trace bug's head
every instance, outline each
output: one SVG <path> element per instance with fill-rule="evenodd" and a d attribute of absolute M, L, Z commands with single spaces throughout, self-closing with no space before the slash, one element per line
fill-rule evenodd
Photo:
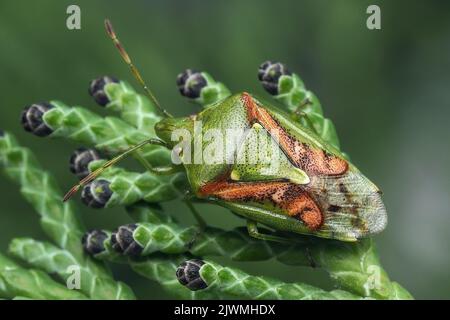
<path fill-rule="evenodd" d="M 158 137 L 165 142 L 171 148 L 175 146 L 179 142 L 180 138 L 185 137 L 192 134 L 194 125 L 195 116 L 188 116 L 190 117 L 176 118 L 165 118 L 158 122 L 155 126 L 155 131 Z"/>

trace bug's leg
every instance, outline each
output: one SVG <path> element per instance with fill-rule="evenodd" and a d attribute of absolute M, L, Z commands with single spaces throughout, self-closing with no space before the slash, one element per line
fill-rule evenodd
<path fill-rule="evenodd" d="M 309 127 L 318 135 L 320 135 L 320 131 L 319 133 L 318 130 L 314 125 L 314 123 L 308 114 L 302 110 L 305 109 L 308 105 L 312 104 L 311 100 L 309 98 L 305 98 L 297 107 L 292 113 L 293 118 L 298 121 L 302 122 L 302 118 L 307 122 Z"/>
<path fill-rule="evenodd" d="M 257 226 L 257 222 L 256 222 L 252 220 L 247 220 L 247 226 L 248 234 L 252 237 L 262 240 L 268 241 L 272 241 L 284 243 L 290 243 L 289 239 L 287 239 L 282 237 L 266 234 L 260 233 Z"/>
<path fill-rule="evenodd" d="M 310 247 L 305 247 L 305 254 L 307 259 L 309 263 L 311 268 L 317 268 L 318 266 L 318 264 L 314 259 L 309 248 Z"/>
<path fill-rule="evenodd" d="M 189 210 L 192 214 L 197 222 L 198 225 L 200 230 L 201 231 L 205 229 L 207 225 L 206 221 L 205 221 L 189 199 L 189 198 L 185 197 L 184 201 Z"/>
<path fill-rule="evenodd" d="M 187 245 L 188 248 L 191 248 L 197 239 L 200 234 L 206 229 L 207 225 L 206 221 L 205 221 L 197 210 L 192 203 L 194 199 L 196 199 L 194 195 L 188 190 L 185 194 L 183 201 L 185 203 L 189 210 L 192 214 L 197 222 L 198 226 L 197 232 L 194 235 Z"/>
<path fill-rule="evenodd" d="M 118 165 L 105 170 L 98 179 L 87 185 L 82 189 L 81 196 L 81 200 L 87 205 L 94 208 L 102 208 L 123 205 L 128 206 L 140 201 L 144 201 L 147 203 L 157 203 L 181 198 L 185 191 L 187 186 L 184 174 L 176 174 L 168 176 L 164 175 L 155 175 L 148 171 L 141 173 L 131 171 L 121 168 Z M 79 148 L 70 156 L 70 171 L 76 175 L 81 180 L 92 172 L 101 167 L 106 161 L 96 149 Z"/>
<path fill-rule="evenodd" d="M 324 117 L 321 105 L 315 94 L 306 89 L 302 80 L 297 74 L 290 72 L 283 63 L 267 61 L 260 65 L 258 72 L 258 77 L 266 91 L 283 104 L 292 114 L 293 118 L 297 120 L 304 126 L 308 128 L 317 134 L 323 139 L 337 148 L 340 148 L 338 137 L 333 123 L 328 119 Z"/>
<path fill-rule="evenodd" d="M 74 195 L 78 190 L 94 180 L 105 170 L 141 148 L 146 145 L 149 144 L 157 145 L 167 147 L 166 143 L 161 140 L 152 138 L 144 141 L 132 147 L 110 160 L 105 163 L 99 168 L 92 172 L 84 178 L 67 192 L 62 201 L 66 201 Z"/>
<path fill-rule="evenodd" d="M 177 85 L 179 90 L 182 95 L 205 108 L 210 105 L 229 96 L 231 91 L 222 83 L 216 81 L 207 73 L 198 71 L 191 69 L 187 69 L 177 76 Z"/>
<path fill-rule="evenodd" d="M 150 172 L 156 175 L 170 175 L 180 171 L 179 167 L 167 165 L 168 166 L 153 166 L 138 152 L 136 152 L 135 155 L 136 159 Z"/>

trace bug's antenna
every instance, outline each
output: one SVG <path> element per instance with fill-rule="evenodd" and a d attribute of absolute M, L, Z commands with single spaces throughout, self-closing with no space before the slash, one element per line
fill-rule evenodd
<path fill-rule="evenodd" d="M 147 144 L 151 144 L 155 145 L 166 146 L 167 147 L 165 143 L 161 140 L 152 138 L 144 141 L 136 145 L 131 147 L 122 153 L 110 160 L 103 164 L 104 165 L 92 172 L 69 190 L 65 195 L 63 199 L 64 202 L 70 199 L 79 189 L 88 184 L 94 180 L 105 170 L 126 157 L 133 152 Z"/>
<path fill-rule="evenodd" d="M 112 40 L 119 52 L 125 63 L 127 63 L 136 79 L 141 85 L 146 93 L 160 111 L 167 117 L 172 117 L 172 115 L 165 110 L 161 106 L 151 91 L 146 84 L 137 68 L 134 65 L 125 49 L 120 42 L 115 33 L 113 27 L 111 23 L 108 19 L 105 19 L 105 28 L 109 36 Z"/>

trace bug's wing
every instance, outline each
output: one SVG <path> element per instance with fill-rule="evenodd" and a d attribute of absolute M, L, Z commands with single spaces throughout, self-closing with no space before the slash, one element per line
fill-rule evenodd
<path fill-rule="evenodd" d="M 384 229 L 387 223 L 387 214 L 378 189 L 375 185 L 350 164 L 338 150 L 328 144 L 312 132 L 289 120 L 288 116 L 275 108 L 264 106 L 250 97 L 243 95 L 244 103 L 247 107 L 249 115 L 275 136 L 281 148 L 293 165 L 307 173 L 311 182 L 302 186 L 314 200 L 321 210 L 323 219 L 322 225 L 313 232 L 322 237 L 351 241 L 380 232 Z"/>
<path fill-rule="evenodd" d="M 313 176 L 309 185 L 305 187 L 322 209 L 324 217 L 324 222 L 319 231 L 324 237 L 345 240 L 354 240 L 381 232 L 387 226 L 387 215 L 385 207 L 381 199 L 380 191 L 372 182 L 354 168 L 339 176 Z"/>
<path fill-rule="evenodd" d="M 231 179 L 237 181 L 261 181 L 284 180 L 299 184 L 306 184 L 310 181 L 308 175 L 302 170 L 292 165 L 287 157 L 265 129 L 260 124 L 254 124 L 252 128 L 241 138 L 240 146 L 236 149 L 236 158 L 232 166 Z"/>

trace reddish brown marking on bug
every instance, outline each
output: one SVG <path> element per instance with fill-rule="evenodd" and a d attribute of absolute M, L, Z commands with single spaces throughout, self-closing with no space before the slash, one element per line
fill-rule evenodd
<path fill-rule="evenodd" d="M 348 164 L 345 160 L 328 153 L 321 149 L 312 148 L 307 143 L 302 143 L 291 137 L 265 109 L 257 106 L 252 97 L 247 93 L 242 93 L 242 100 L 247 110 L 248 119 L 250 123 L 259 122 L 271 135 L 276 137 L 281 148 L 291 160 L 295 166 L 303 170 L 310 175 L 339 175 L 345 173 L 348 168 Z"/>
<path fill-rule="evenodd" d="M 293 184 L 289 184 L 288 190 L 286 192 L 288 195 L 281 206 L 286 207 L 289 215 L 298 217 L 307 225 L 309 229 L 316 230 L 320 228 L 324 221 L 322 212 L 321 211 L 315 202 L 308 194 L 308 193 L 302 190 L 300 192 L 298 185 Z"/>
<path fill-rule="evenodd" d="M 207 183 L 200 190 L 201 196 L 214 196 L 220 199 L 228 201 L 246 202 L 250 201 L 257 202 L 269 201 L 280 208 L 286 211 L 289 216 L 302 220 L 310 230 L 316 230 L 320 228 L 324 221 L 323 215 L 320 209 L 313 199 L 309 195 L 301 186 L 288 182 L 281 181 L 261 182 L 232 182 L 220 180 L 219 181 Z"/>
<path fill-rule="evenodd" d="M 251 96 L 251 95 L 246 92 L 243 92 L 242 95 L 242 100 L 244 105 L 247 109 L 247 116 L 251 124 L 253 124 L 254 121 L 258 119 L 258 113 L 257 108 L 258 108 L 254 102 L 254 101 Z"/>

